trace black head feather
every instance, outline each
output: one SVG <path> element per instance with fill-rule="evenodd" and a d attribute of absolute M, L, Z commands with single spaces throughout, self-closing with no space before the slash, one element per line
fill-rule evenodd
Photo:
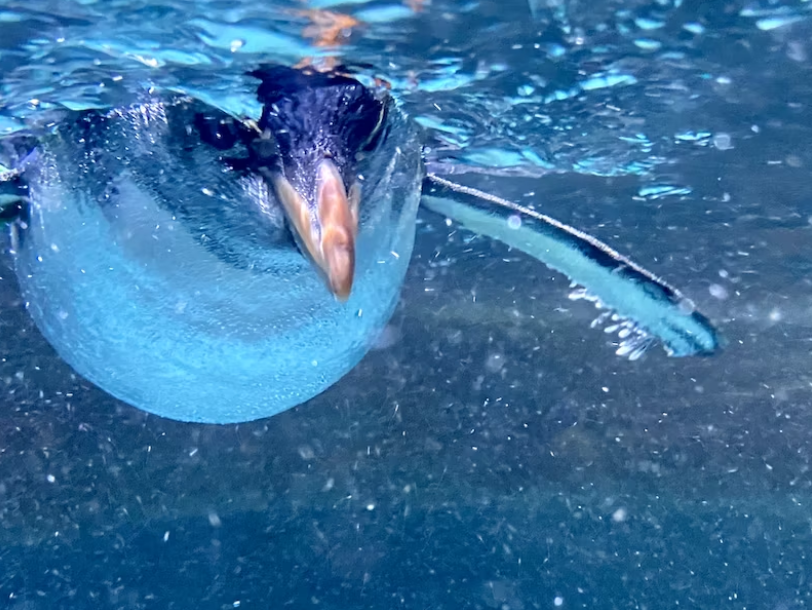
<path fill-rule="evenodd" d="M 321 159 L 327 157 L 332 159 L 349 183 L 353 177 L 353 170 L 359 154 L 374 149 L 385 134 L 390 98 L 386 95 L 367 87 L 352 77 L 336 72 L 326 73 L 302 70 L 281 66 L 268 66 L 250 73 L 262 81 L 257 91 L 259 100 L 263 105 L 263 112 L 258 125 L 261 132 L 273 138 L 276 143 L 286 175 L 298 187 L 309 190 L 308 185 L 295 183 L 300 179 L 313 175 L 312 170 Z"/>

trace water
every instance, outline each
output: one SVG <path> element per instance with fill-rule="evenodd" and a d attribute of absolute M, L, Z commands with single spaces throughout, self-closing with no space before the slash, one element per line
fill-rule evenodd
<path fill-rule="evenodd" d="M 436 164 L 478 187 L 543 210 L 610 243 L 684 290 L 718 324 L 729 344 L 721 356 L 679 361 L 653 350 L 635 364 L 617 358 L 603 333 L 588 329 L 595 309 L 566 299 L 568 281 L 519 254 L 421 213 L 413 262 L 385 343 L 324 396 L 268 420 L 222 428 L 158 419 L 117 402 L 72 373 L 40 336 L 22 308 L 8 255 L 0 259 L 0 379 L 3 398 L 0 455 L 0 598 L 11 608 L 260 608 L 280 606 L 338 608 L 808 608 L 811 484 L 809 399 L 810 286 L 807 261 L 810 111 L 809 3 L 566 3 L 432 3 L 415 12 L 404 5 L 370 2 L 331 7 L 364 20 L 337 49 L 318 46 L 300 4 L 175 2 L 5 2 L 2 6 L 2 129 L 21 131 L 48 106 L 84 107 L 121 103 L 149 87 L 196 92 L 222 108 L 255 113 L 243 71 L 260 60 L 295 62 L 308 55 L 341 55 L 390 80 L 412 116 L 426 127 Z"/>

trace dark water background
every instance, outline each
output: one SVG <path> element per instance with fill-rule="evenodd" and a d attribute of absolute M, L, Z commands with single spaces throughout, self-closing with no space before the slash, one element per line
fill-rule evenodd
<path fill-rule="evenodd" d="M 432 3 L 410 17 L 384 19 L 380 2 L 332 7 L 350 14 L 376 9 L 380 19 L 340 52 L 376 64 L 396 82 L 420 70 L 423 82 L 448 76 L 434 60 L 445 56 L 468 77 L 484 65 L 507 67 L 438 91 L 402 86 L 412 113 L 455 128 L 453 145 L 430 138 L 463 168 L 466 151 L 493 149 L 501 158 L 529 148 L 546 161 L 462 176 L 469 183 L 540 208 L 605 240 L 686 291 L 719 326 L 729 342 L 724 353 L 709 359 L 673 360 L 656 348 L 634 364 L 615 357 L 604 333 L 588 329 L 595 309 L 566 299 L 567 281 L 529 259 L 422 213 L 413 263 L 384 347 L 374 351 L 343 381 L 310 403 L 264 421 L 236 426 L 190 425 L 159 419 L 117 402 L 75 376 L 38 334 L 21 306 L 8 255 L 0 261 L 0 607 L 17 610 L 108 608 L 600 608 L 794 609 L 812 607 L 812 476 L 810 472 L 812 296 L 809 274 L 812 96 L 810 3 L 534 3 Z M 162 50 L 172 38 L 185 53 L 209 53 L 210 63 L 169 62 L 149 69 L 149 82 L 188 83 L 221 95 L 254 54 L 229 64 L 224 50 L 202 40 L 190 22 L 206 17 L 293 36 L 303 25 L 264 4 L 192 3 L 77 2 L 1 3 L 4 128 L 13 130 L 38 111 L 25 100 L 87 100 L 111 63 L 127 83 L 144 83 L 137 26 Z M 610 67 L 635 75 L 636 84 L 579 92 L 556 103 L 543 99 Z M 121 43 L 123 52 L 94 55 L 92 33 Z M 666 183 L 684 192 L 655 198 L 640 189 Z M 69 76 L 48 92 L 42 65 Z M 186 19 L 161 42 L 153 30 Z M 634 18 L 662 19 L 663 27 L 643 29 Z M 55 40 L 81 41 L 68 54 Z M 704 26 L 700 35 L 684 29 L 693 22 Z M 627 141 L 644 133 L 647 146 Z"/>

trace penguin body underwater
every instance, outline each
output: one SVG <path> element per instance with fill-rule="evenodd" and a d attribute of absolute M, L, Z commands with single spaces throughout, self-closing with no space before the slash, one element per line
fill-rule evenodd
<path fill-rule="evenodd" d="M 394 310 L 412 251 L 418 205 L 522 251 L 569 277 L 579 287 L 572 295 L 598 303 L 619 337 L 617 353 L 635 360 L 656 340 L 673 356 L 710 355 L 721 346 L 714 326 L 677 290 L 591 236 L 530 209 L 427 172 L 422 135 L 384 86 L 370 86 L 342 68 L 328 72 L 269 65 L 253 72 L 263 112 L 257 120 L 241 119 L 186 96 L 153 96 L 129 107 L 61 113 L 42 136 L 18 140 L 9 156 L 16 167 L 4 175 L 0 220 L 9 224 L 16 272 L 29 311 L 44 336 L 77 372 L 117 398 L 146 411 L 177 420 L 216 423 L 242 422 L 270 416 L 311 399 L 344 376 L 365 355 Z"/>

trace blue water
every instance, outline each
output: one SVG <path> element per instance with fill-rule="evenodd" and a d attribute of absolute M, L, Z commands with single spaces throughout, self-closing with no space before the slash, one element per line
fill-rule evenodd
<path fill-rule="evenodd" d="M 188 92 L 231 112 L 256 113 L 244 71 L 259 61 L 297 62 L 306 56 L 337 55 L 389 80 L 411 116 L 425 127 L 434 165 L 468 183 L 540 209 L 603 239 L 684 290 L 719 326 L 729 341 L 721 356 L 676 361 L 653 349 L 634 364 L 618 358 L 604 333 L 589 328 L 595 308 L 566 299 L 568 281 L 522 255 L 421 212 L 417 240 L 398 310 L 378 346 L 342 381 L 315 400 L 267 420 L 223 427 L 178 423 L 148 415 L 113 399 L 72 372 L 35 329 L 22 305 L 9 254 L 0 258 L 0 601 L 7 608 L 511 608 L 807 608 L 810 600 L 810 373 L 809 191 L 810 181 L 810 3 L 601 2 L 432 2 L 416 12 L 406 4 L 311 2 L 364 22 L 343 33 L 338 47 L 316 46 L 301 2 L 2 2 L 0 127 L 9 138 L 37 129 L 47 111 L 126 104 L 148 88 Z"/>

